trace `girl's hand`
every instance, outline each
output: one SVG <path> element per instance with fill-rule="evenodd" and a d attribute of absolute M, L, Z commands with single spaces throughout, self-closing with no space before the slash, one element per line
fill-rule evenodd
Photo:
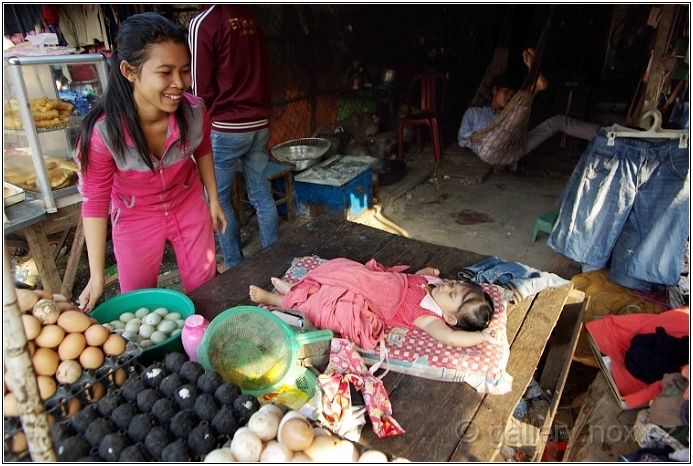
<path fill-rule="evenodd" d="M 480 331 L 482 338 L 482 342 L 486 342 L 496 344 L 501 344 L 500 340 L 496 337 L 496 331 L 491 329 L 492 328 L 488 327 L 481 331 Z"/>
<path fill-rule="evenodd" d="M 215 201 L 210 202 L 210 210 L 213 227 L 214 231 L 219 231 L 224 234 L 227 225 L 227 221 L 226 216 L 220 204 L 217 199 L 216 203 Z"/>
<path fill-rule="evenodd" d="M 89 281 L 79 297 L 79 308 L 88 313 L 94 309 L 103 292 L 103 278 L 99 280 L 91 276 Z"/>
<path fill-rule="evenodd" d="M 416 274 L 429 275 L 435 276 L 437 277 L 441 274 L 439 269 L 428 266 L 423 268 L 416 272 Z"/>

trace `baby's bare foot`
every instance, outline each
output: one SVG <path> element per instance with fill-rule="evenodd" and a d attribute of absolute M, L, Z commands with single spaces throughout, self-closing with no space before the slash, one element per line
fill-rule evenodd
<path fill-rule="evenodd" d="M 286 281 L 276 277 L 272 277 L 271 280 L 272 284 L 274 285 L 278 292 L 282 294 L 286 294 L 291 288 L 292 284 Z"/>
<path fill-rule="evenodd" d="M 281 306 L 282 302 L 283 295 L 274 294 L 254 285 L 250 285 L 249 292 L 250 299 L 254 302 L 260 304 L 265 304 L 275 306 Z"/>

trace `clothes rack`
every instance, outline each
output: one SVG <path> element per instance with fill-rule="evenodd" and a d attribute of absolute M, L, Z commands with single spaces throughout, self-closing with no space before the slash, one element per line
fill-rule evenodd
<path fill-rule="evenodd" d="M 651 117 L 654 119 L 650 129 L 643 131 L 629 128 L 615 124 L 607 129 L 607 145 L 612 147 L 615 143 L 615 138 L 619 137 L 623 137 L 645 139 L 679 139 L 679 148 L 688 148 L 689 130 L 687 129 L 682 130 L 664 129 L 661 126 L 662 116 L 660 110 L 653 110 L 645 113 L 641 119 L 641 121 Z"/>

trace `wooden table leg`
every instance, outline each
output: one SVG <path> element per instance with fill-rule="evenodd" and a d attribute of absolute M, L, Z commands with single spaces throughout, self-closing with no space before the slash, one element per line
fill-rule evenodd
<path fill-rule="evenodd" d="M 85 244 L 85 239 L 82 224 L 82 220 L 81 217 L 75 229 L 75 233 L 66 267 L 59 293 L 71 299 L 73 289 L 77 270 Z"/>
<path fill-rule="evenodd" d="M 42 283 L 43 289 L 52 293 L 59 293 L 61 286 L 61 280 L 54 261 L 52 252 L 47 241 L 47 235 L 42 221 L 24 228 L 23 233 L 28 243 L 31 255 L 35 262 Z"/>

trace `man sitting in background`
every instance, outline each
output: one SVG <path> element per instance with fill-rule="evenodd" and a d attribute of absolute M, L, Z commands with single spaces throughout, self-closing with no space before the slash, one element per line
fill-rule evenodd
<path fill-rule="evenodd" d="M 478 154 L 476 146 L 469 138 L 473 134 L 488 128 L 508 104 L 519 87 L 516 80 L 510 75 L 505 74 L 494 77 L 491 84 L 492 97 L 488 105 L 483 107 L 470 107 L 464 113 L 458 133 L 458 142 L 460 147 L 466 147 Z M 561 131 L 568 135 L 589 141 L 596 135 L 599 125 L 581 121 L 562 115 L 556 115 L 546 120 L 532 130 L 528 132 L 523 156 L 529 153 L 557 132 Z M 535 89 L 534 95 L 548 88 L 548 80 L 540 73 Z M 523 60 L 526 66 L 530 68 L 535 56 L 535 50 L 528 49 L 523 52 Z"/>

